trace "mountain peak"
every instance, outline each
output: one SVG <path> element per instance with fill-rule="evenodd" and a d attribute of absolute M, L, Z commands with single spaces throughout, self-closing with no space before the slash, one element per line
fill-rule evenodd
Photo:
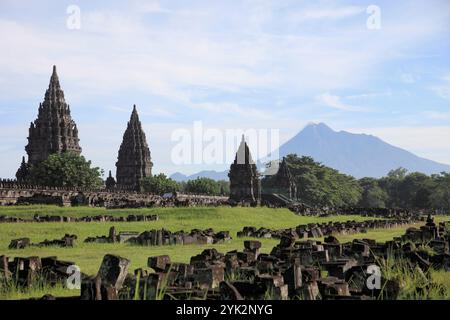
<path fill-rule="evenodd" d="M 393 146 L 374 136 L 365 134 L 357 134 L 344 131 L 335 131 L 323 122 L 318 123 L 310 123 L 295 136 L 280 147 L 279 153 L 280 157 L 292 154 L 311 156 L 317 161 L 342 172 L 360 178 L 365 176 L 378 177 L 385 176 L 389 171 L 402 166 L 412 172 L 416 171 L 428 174 L 444 171 L 450 171 L 450 166 L 419 157 L 405 150 Z"/>
<path fill-rule="evenodd" d="M 317 123 L 311 122 L 307 124 L 303 130 L 309 129 L 313 129 L 321 131 L 334 131 L 329 126 L 322 122 Z"/>

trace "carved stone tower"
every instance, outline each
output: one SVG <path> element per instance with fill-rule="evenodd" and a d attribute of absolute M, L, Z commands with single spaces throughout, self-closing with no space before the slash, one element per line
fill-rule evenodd
<path fill-rule="evenodd" d="M 244 137 L 242 135 L 242 140 L 238 149 L 234 162 L 230 165 L 230 170 L 228 175 L 230 179 L 230 201 L 249 203 L 252 205 L 256 205 L 260 203 L 261 195 L 261 184 L 257 170 L 256 165 L 253 160 L 249 149 Z"/>
<path fill-rule="evenodd" d="M 78 132 L 77 126 L 71 117 L 69 105 L 65 102 L 64 93 L 60 86 L 59 79 L 56 70 L 56 66 L 54 66 L 50 81 L 49 87 L 46 91 L 44 101 L 39 106 L 38 116 L 36 120 L 31 123 L 29 130 L 28 144 L 25 148 L 28 155 L 28 165 L 35 165 L 42 161 L 46 160 L 50 154 L 59 153 L 70 151 L 77 154 L 81 154 L 81 149 L 79 145 Z"/>
<path fill-rule="evenodd" d="M 114 190 L 116 186 L 116 182 L 115 180 L 112 176 L 112 173 L 110 169 L 109 174 L 109 175 L 105 182 L 106 189 L 109 190 Z"/>
<path fill-rule="evenodd" d="M 263 193 L 272 193 L 284 195 L 290 199 L 297 199 L 297 186 L 294 178 L 290 171 L 289 166 L 285 158 L 284 157 L 279 166 L 278 170 L 275 175 L 267 176 L 262 180 L 262 187 Z"/>
<path fill-rule="evenodd" d="M 25 158 L 26 157 L 22 157 L 22 162 L 20 167 L 19 168 L 16 173 L 16 178 L 19 183 L 23 183 L 28 181 L 27 180 L 29 176 L 29 165 L 26 163 Z"/>
<path fill-rule="evenodd" d="M 117 172 L 116 170 L 117 187 L 120 189 L 133 190 L 140 191 L 140 181 L 142 178 L 152 176 L 151 172 L 153 164 L 151 161 L 151 154 L 147 143 L 145 134 L 143 130 L 137 112 L 136 107 L 134 105 L 130 120 L 128 123 L 127 128 L 124 134 L 122 143 L 119 150 L 118 156 L 118 160 L 116 164 Z"/>

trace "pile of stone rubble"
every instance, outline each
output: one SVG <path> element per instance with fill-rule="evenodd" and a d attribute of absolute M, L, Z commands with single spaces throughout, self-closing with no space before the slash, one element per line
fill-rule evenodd
<path fill-rule="evenodd" d="M 305 225 L 300 225 L 294 228 L 281 229 L 277 230 L 273 230 L 266 228 L 259 228 L 248 226 L 243 228 L 237 235 L 239 237 L 274 238 L 280 239 L 284 236 L 292 236 L 297 239 L 316 238 L 320 238 L 324 236 L 335 235 L 346 235 L 360 233 L 364 233 L 369 230 L 378 229 L 386 229 L 400 227 L 407 225 L 415 224 L 417 221 L 411 218 L 407 219 L 381 220 L 368 220 L 359 222 L 355 221 L 318 223 L 312 223 Z"/>
<path fill-rule="evenodd" d="M 254 240 L 245 240 L 243 251 L 231 251 L 224 254 L 214 249 L 207 249 L 190 259 L 189 263 L 173 263 L 168 255 L 149 257 L 148 262 L 148 269 L 136 269 L 133 274 L 129 274 L 130 260 L 114 255 L 106 255 L 96 276 L 82 276 L 81 294 L 78 298 L 92 300 L 134 299 L 137 295 L 140 299 L 212 299 L 219 300 L 290 299 L 339 299 L 363 300 L 368 299 L 397 299 L 403 284 L 394 278 L 385 278 L 383 272 L 374 273 L 374 268 L 383 269 L 387 258 L 398 258 L 408 262 L 411 270 L 421 270 L 423 277 L 428 278 L 426 271 L 431 267 L 437 270 L 450 271 L 450 237 L 446 223 L 435 224 L 430 216 L 425 224 L 419 228 L 409 228 L 404 235 L 383 243 L 368 239 L 360 239 L 341 244 L 333 235 L 326 236 L 323 242 L 315 240 L 301 240 L 293 234 L 283 234 L 278 245 L 273 248 L 269 254 L 261 252 L 261 242 Z M 0 274 L 5 278 L 17 275 L 23 283 L 30 283 L 36 276 L 38 271 L 47 268 L 56 278 L 65 279 L 63 273 L 71 263 L 60 262 L 54 258 L 16 258 L 12 261 L 3 255 L 0 259 Z M 379 285 L 369 286 L 370 276 L 379 275 Z M 422 288 L 416 289 L 426 291 L 426 286 L 434 285 L 430 277 L 429 283 Z"/>
<path fill-rule="evenodd" d="M 31 243 L 30 238 L 23 238 L 15 239 L 11 240 L 8 249 L 24 249 L 31 246 L 36 247 L 58 246 L 59 247 L 73 247 L 78 236 L 74 235 L 65 234 L 65 236 L 60 239 L 49 240 L 45 240 L 41 242 L 37 243 Z"/>
<path fill-rule="evenodd" d="M 72 262 L 58 260 L 56 257 L 47 257 L 43 258 L 37 257 L 17 257 L 13 259 L 3 255 L 0 258 L 0 285 L 3 285 L 11 281 L 18 287 L 31 287 L 39 283 L 45 283 L 46 285 L 53 286 L 57 284 L 65 284 L 75 269 L 75 264 Z M 86 277 L 86 275 L 81 274 L 82 276 Z"/>
<path fill-rule="evenodd" d="M 213 229 L 200 230 L 194 229 L 189 232 L 181 231 L 172 232 L 164 229 L 145 231 L 141 233 L 130 231 L 121 232 L 117 233 L 115 228 L 111 227 L 107 236 L 88 237 L 85 242 L 105 243 L 126 242 L 137 245 L 146 246 L 180 245 L 197 244 L 201 245 L 223 243 L 232 240 L 228 231 L 222 231 L 215 233 Z"/>
<path fill-rule="evenodd" d="M 385 218 L 419 218 L 420 216 L 430 214 L 427 210 L 415 210 L 400 208 L 371 208 L 349 207 L 312 207 L 300 202 L 295 202 L 288 205 L 286 207 L 297 215 L 306 216 L 321 216 L 344 215 L 356 215 Z"/>
<path fill-rule="evenodd" d="M 128 273 L 129 260 L 116 256 L 109 255 L 105 256 L 97 276 L 84 279 L 81 294 L 81 299 L 129 299 L 137 293 L 141 299 L 220 299 L 224 300 L 263 299 L 350 299 L 354 300 L 371 299 L 397 299 L 401 286 L 398 280 L 381 277 L 379 286 L 369 287 L 366 280 L 373 274 L 370 270 L 379 265 L 380 259 L 386 259 L 391 255 L 409 260 L 412 268 L 420 268 L 425 271 L 432 266 L 436 269 L 450 270 L 449 236 L 443 223 L 438 226 L 430 219 L 419 229 L 410 230 L 402 237 L 383 243 L 368 239 L 356 240 L 342 244 L 333 236 L 326 237 L 324 242 L 310 240 L 300 241 L 293 236 L 283 236 L 277 246 L 273 248 L 270 254 L 260 253 L 261 243 L 255 240 L 244 241 L 244 251 L 233 251 L 223 254 L 214 249 L 207 249 L 197 256 L 192 257 L 189 264 L 172 262 L 168 256 L 149 257 L 147 265 L 155 271 L 151 273 L 142 269 L 136 269 L 133 276 Z M 427 242 L 434 253 L 429 254 L 414 249 L 414 241 Z M 422 237 L 411 236 L 420 232 Z M 410 241 L 402 244 L 401 239 Z"/>

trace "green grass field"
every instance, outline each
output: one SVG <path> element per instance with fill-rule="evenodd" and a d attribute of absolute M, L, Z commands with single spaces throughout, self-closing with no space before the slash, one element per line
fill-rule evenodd
<path fill-rule="evenodd" d="M 148 256 L 168 254 L 174 262 L 189 262 L 191 256 L 198 254 L 205 249 L 214 247 L 219 251 L 224 253 L 235 249 L 242 250 L 244 238 L 237 238 L 235 234 L 245 226 L 265 227 L 273 229 L 294 227 L 300 224 L 315 222 L 360 220 L 372 219 L 358 216 L 335 216 L 322 218 L 298 216 L 286 209 L 256 208 L 232 208 L 228 207 L 206 208 L 164 208 L 109 210 L 102 208 L 77 207 L 65 208 L 53 206 L 20 206 L 16 207 L 0 207 L 0 214 L 28 218 L 32 218 L 34 214 L 47 215 L 65 215 L 73 217 L 100 215 L 156 214 L 160 217 L 159 221 L 110 223 L 101 222 L 57 223 L 0 223 L 0 255 L 6 255 L 10 257 L 21 256 L 56 256 L 60 259 L 73 261 L 80 267 L 82 272 L 95 275 L 105 254 L 116 254 L 132 260 L 130 270 L 147 266 Z M 115 226 L 118 231 L 141 231 L 164 228 L 173 231 L 212 228 L 216 231 L 229 231 L 233 239 L 225 244 L 199 246 L 201 245 L 143 247 L 126 244 L 86 244 L 82 242 L 89 236 L 107 235 L 110 226 Z M 78 235 L 78 241 L 75 247 L 71 248 L 48 247 L 42 248 L 33 247 L 22 250 L 7 250 L 11 239 L 27 237 L 34 243 L 49 239 L 62 238 L 66 233 Z M 350 241 L 355 238 L 371 238 L 380 241 L 385 241 L 404 233 L 406 227 L 383 230 L 375 230 L 362 234 L 341 236 L 340 241 Z M 263 252 L 270 252 L 273 246 L 277 245 L 279 241 L 275 239 L 261 239 Z M 15 295 L 0 296 L 0 298 L 16 298 L 33 295 L 39 296 L 41 292 L 29 293 L 16 292 Z M 57 288 L 48 291 L 56 290 L 59 296 L 64 289 Z"/>

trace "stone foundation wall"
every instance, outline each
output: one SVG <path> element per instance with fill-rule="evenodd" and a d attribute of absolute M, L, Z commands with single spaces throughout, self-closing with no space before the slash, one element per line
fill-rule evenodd
<path fill-rule="evenodd" d="M 145 193 L 140 193 L 129 191 L 90 190 L 79 188 L 52 188 L 20 184 L 15 181 L 9 180 L 0 180 L 0 205 L 35 204 L 54 204 L 63 206 L 86 205 L 94 207 L 120 208 L 159 207 L 182 206 L 215 206 L 227 204 L 229 197 L 183 194 L 176 194 L 171 197 L 163 197 L 156 195 Z"/>

